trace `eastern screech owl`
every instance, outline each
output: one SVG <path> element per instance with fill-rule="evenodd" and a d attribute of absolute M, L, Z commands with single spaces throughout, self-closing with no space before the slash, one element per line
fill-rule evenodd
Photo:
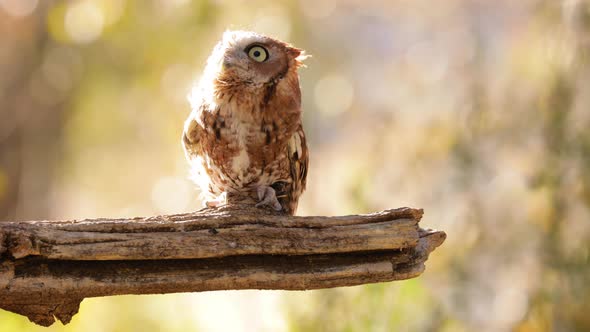
<path fill-rule="evenodd" d="M 185 124 L 182 141 L 186 156 L 190 164 L 192 178 L 206 196 L 208 206 L 215 206 L 225 203 L 228 194 L 250 195 L 257 196 L 259 202 L 256 206 L 267 205 L 294 215 L 298 200 L 305 188 L 308 164 L 308 151 L 301 121 L 301 95 L 297 71 L 306 57 L 303 51 L 281 41 L 251 32 L 239 31 L 226 31 L 208 59 L 203 75 L 189 97 L 193 109 Z"/>

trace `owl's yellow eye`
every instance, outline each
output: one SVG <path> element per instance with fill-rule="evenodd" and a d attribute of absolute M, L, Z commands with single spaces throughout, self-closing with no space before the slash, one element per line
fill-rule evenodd
<path fill-rule="evenodd" d="M 261 46 L 253 46 L 249 48 L 247 52 L 249 57 L 255 61 L 258 62 L 264 62 L 268 57 L 268 51 L 264 48 Z"/>

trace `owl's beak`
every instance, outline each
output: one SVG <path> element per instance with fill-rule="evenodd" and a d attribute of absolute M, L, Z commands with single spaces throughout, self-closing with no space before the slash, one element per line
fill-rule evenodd
<path fill-rule="evenodd" d="M 239 68 L 244 70 L 248 70 L 248 68 L 244 68 L 244 67 L 235 63 L 228 59 L 224 59 L 221 64 L 221 69 L 223 70 L 227 70 L 233 68 Z"/>

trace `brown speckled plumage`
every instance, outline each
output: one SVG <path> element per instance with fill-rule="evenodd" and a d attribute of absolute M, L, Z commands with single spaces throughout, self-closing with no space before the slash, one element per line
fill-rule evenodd
<path fill-rule="evenodd" d="M 214 199 L 224 193 L 255 193 L 257 188 L 267 186 L 273 188 L 283 210 L 294 215 L 299 197 L 305 188 L 308 162 L 308 152 L 301 122 L 301 96 L 297 70 L 305 57 L 302 51 L 275 39 L 250 32 L 238 31 L 227 31 L 209 58 L 202 78 L 190 97 L 193 109 L 185 124 L 182 142 L 194 179 L 208 199 Z M 248 50 L 252 45 L 261 46 L 268 52 L 268 59 L 259 63 L 248 56 Z"/>

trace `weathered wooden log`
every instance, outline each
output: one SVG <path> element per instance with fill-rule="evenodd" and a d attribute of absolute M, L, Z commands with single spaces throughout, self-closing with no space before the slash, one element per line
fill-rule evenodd
<path fill-rule="evenodd" d="M 87 297 L 128 294 L 148 294 L 237 289 L 273 289 L 300 290 L 347 286 L 412 278 L 422 274 L 429 253 L 442 243 L 446 236 L 444 232 L 422 230 L 418 226 L 423 211 L 407 208 L 388 210 L 373 214 L 336 217 L 301 217 L 287 216 L 243 205 L 235 205 L 221 208 L 203 210 L 192 213 L 144 218 L 13 222 L 0 223 L 0 308 L 24 315 L 37 324 L 49 326 L 57 319 L 66 324 L 78 310 L 80 302 Z"/>

